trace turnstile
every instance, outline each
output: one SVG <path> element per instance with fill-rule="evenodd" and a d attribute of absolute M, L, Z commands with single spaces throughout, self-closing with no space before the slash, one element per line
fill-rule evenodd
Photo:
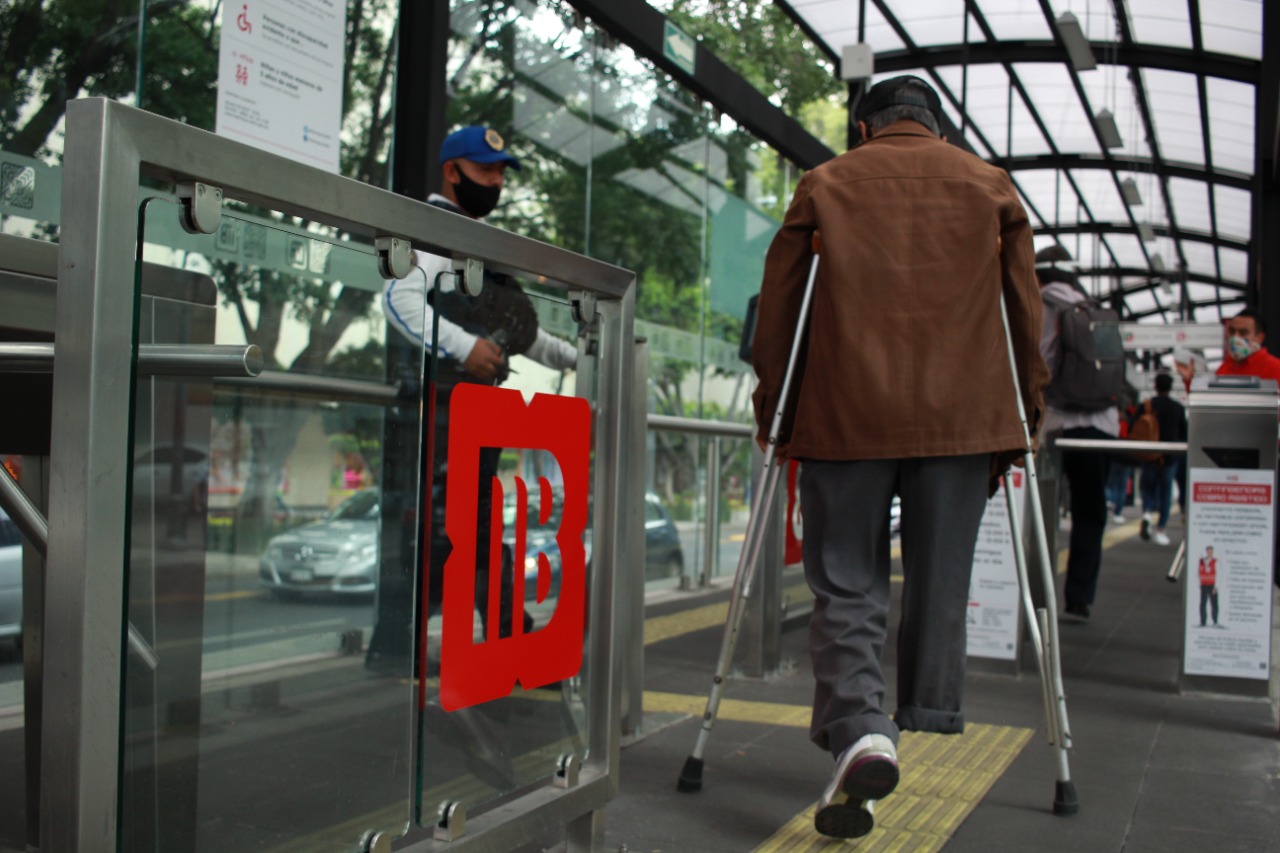
<path fill-rule="evenodd" d="M 1184 598 L 1184 636 L 1179 688 L 1256 696 L 1268 696 L 1272 669 L 1271 634 L 1275 608 L 1274 578 L 1278 400 L 1276 381 L 1242 376 L 1216 376 L 1196 379 L 1190 394 L 1187 491 L 1186 578 Z"/>

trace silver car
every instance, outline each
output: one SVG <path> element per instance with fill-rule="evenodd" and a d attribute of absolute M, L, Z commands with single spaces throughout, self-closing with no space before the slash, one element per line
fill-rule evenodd
<path fill-rule="evenodd" d="M 378 489 L 368 489 L 356 493 L 335 508 L 323 519 L 286 532 L 271 539 L 260 559 L 259 573 L 262 584 L 279 597 L 285 598 L 308 594 L 324 594 L 350 596 L 370 596 L 376 592 L 379 563 L 378 541 L 380 514 Z"/>
<path fill-rule="evenodd" d="M 22 632 L 22 536 L 16 524 L 0 508 L 0 638 L 13 637 L 20 645 Z"/>

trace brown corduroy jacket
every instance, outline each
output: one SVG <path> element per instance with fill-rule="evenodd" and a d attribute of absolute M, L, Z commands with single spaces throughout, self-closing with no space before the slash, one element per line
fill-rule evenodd
<path fill-rule="evenodd" d="M 1006 172 L 937 138 L 916 122 L 903 121 L 890 126 L 864 144 L 807 173 L 800 181 L 784 222 L 768 251 L 753 347 L 753 363 L 760 381 L 754 396 L 759 434 L 766 436 L 779 394 L 811 262 L 813 233 L 819 232 L 822 245 L 807 342 L 793 385 L 781 443 L 793 459 L 852 460 L 997 453 L 1000 470 L 1025 447 L 1001 317 L 1000 296 L 1006 300 L 1022 395 L 1032 433 L 1039 423 L 1047 371 L 1039 350 L 1042 312 L 1030 225 Z"/>

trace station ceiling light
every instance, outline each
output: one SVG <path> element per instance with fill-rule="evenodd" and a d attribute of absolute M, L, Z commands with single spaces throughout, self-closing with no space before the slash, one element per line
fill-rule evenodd
<path fill-rule="evenodd" d="M 1143 242 L 1154 242 L 1156 236 L 1152 225 L 1148 222 L 1138 222 L 1137 225 L 1139 236 Z"/>
<path fill-rule="evenodd" d="M 1094 117 L 1095 126 L 1104 145 L 1109 149 L 1122 148 L 1124 144 L 1113 114 L 1108 108 L 1102 108 Z"/>
<path fill-rule="evenodd" d="M 1078 19 L 1071 12 L 1066 11 L 1056 19 L 1055 25 L 1067 51 L 1070 61 L 1078 72 L 1096 69 L 1097 65 L 1092 49 L 1082 31 Z"/>
<path fill-rule="evenodd" d="M 1131 176 L 1120 180 L 1120 188 L 1123 199 L 1130 207 L 1143 205 L 1143 201 L 1135 180 Z"/>

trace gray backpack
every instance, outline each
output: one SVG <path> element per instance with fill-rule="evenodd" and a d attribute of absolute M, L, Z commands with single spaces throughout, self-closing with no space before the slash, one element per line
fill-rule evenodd
<path fill-rule="evenodd" d="M 1043 300 L 1058 310 L 1058 329 L 1061 354 L 1057 371 L 1051 378 L 1045 396 L 1049 406 L 1066 411 L 1099 411 L 1117 405 L 1125 385 L 1125 360 L 1118 313 L 1088 298 L 1076 303 L 1042 291 Z"/>

